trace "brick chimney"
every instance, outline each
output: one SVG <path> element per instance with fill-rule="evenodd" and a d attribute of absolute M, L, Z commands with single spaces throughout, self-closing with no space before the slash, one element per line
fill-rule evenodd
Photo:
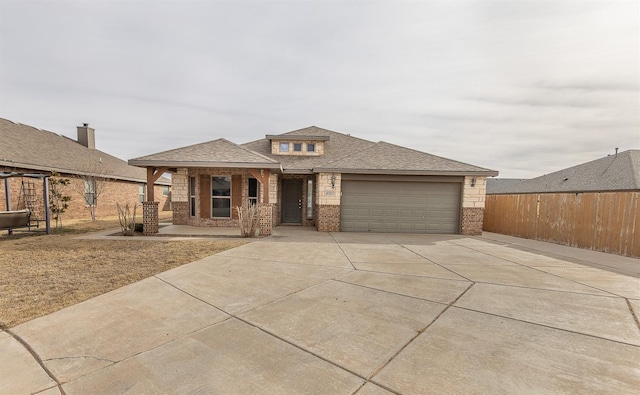
<path fill-rule="evenodd" d="M 88 123 L 83 123 L 83 126 L 77 126 L 77 142 L 82 145 L 86 147 L 91 149 L 95 149 L 95 130 L 92 128 L 90 128 Z"/>

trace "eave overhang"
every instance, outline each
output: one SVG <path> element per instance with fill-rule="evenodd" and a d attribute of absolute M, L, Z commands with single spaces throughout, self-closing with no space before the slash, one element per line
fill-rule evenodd
<path fill-rule="evenodd" d="M 264 163 L 242 162 L 226 162 L 204 161 L 175 161 L 147 160 L 137 160 L 133 159 L 128 161 L 128 164 L 132 166 L 143 167 L 164 167 L 177 168 L 181 167 L 191 168 L 195 167 L 202 168 L 246 168 L 269 169 L 276 169 L 280 171 L 281 167 L 279 163 Z"/>
<path fill-rule="evenodd" d="M 369 169 L 356 169 L 334 168 L 314 168 L 313 173 L 334 173 L 357 174 L 397 175 L 413 175 L 436 176 L 482 176 L 493 177 L 498 175 L 499 171 L 489 170 L 467 171 L 448 171 L 426 170 L 391 170 Z"/>

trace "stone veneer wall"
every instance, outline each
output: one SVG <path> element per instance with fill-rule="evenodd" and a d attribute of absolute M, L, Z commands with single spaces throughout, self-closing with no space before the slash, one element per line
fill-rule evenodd
<path fill-rule="evenodd" d="M 481 235 L 482 233 L 486 191 L 486 177 L 476 177 L 475 185 L 471 186 L 473 177 L 467 175 L 464 180 L 462 196 L 461 231 L 461 235 Z"/>
<path fill-rule="evenodd" d="M 189 224 L 189 215 L 190 211 L 189 202 L 189 184 L 188 169 L 184 168 L 179 168 L 176 173 L 172 174 L 172 197 L 173 219 L 173 223 L 176 225 L 185 225 Z"/>
<path fill-rule="evenodd" d="M 340 211 L 341 189 L 341 173 L 319 173 L 317 177 L 316 197 L 317 207 L 317 227 L 318 231 L 332 232 L 336 232 L 340 231 Z M 331 185 L 331 177 L 335 175 L 335 186 Z"/>

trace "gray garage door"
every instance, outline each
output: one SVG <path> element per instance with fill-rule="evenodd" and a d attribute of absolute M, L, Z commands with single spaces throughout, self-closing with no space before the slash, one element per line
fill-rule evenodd
<path fill-rule="evenodd" d="M 458 228 L 460 205 L 460 183 L 415 182 L 369 181 L 343 181 L 342 186 L 341 213 L 341 231 L 380 232 L 444 233 L 458 233 Z"/>

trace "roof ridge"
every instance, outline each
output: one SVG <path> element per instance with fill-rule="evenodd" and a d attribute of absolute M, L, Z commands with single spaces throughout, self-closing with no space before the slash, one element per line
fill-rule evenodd
<path fill-rule="evenodd" d="M 304 131 L 302 130 L 313 128 L 332 133 L 341 135 L 347 137 L 348 137 L 362 141 L 365 141 L 371 143 L 375 143 L 375 142 L 357 137 L 354 136 L 348 133 L 345 133 L 332 130 L 320 127 L 313 125 L 306 127 L 279 134 L 280 135 L 287 135 L 295 132 Z"/>
<path fill-rule="evenodd" d="M 135 158 L 129 159 L 131 160 L 135 160 L 146 157 L 147 156 L 163 154 L 180 150 L 187 148 L 198 146 L 202 145 L 209 144 L 216 141 L 224 140 L 231 143 L 230 141 L 223 138 L 216 138 L 218 139 L 210 140 L 205 142 L 197 143 L 181 147 L 171 149 L 140 156 Z"/>

